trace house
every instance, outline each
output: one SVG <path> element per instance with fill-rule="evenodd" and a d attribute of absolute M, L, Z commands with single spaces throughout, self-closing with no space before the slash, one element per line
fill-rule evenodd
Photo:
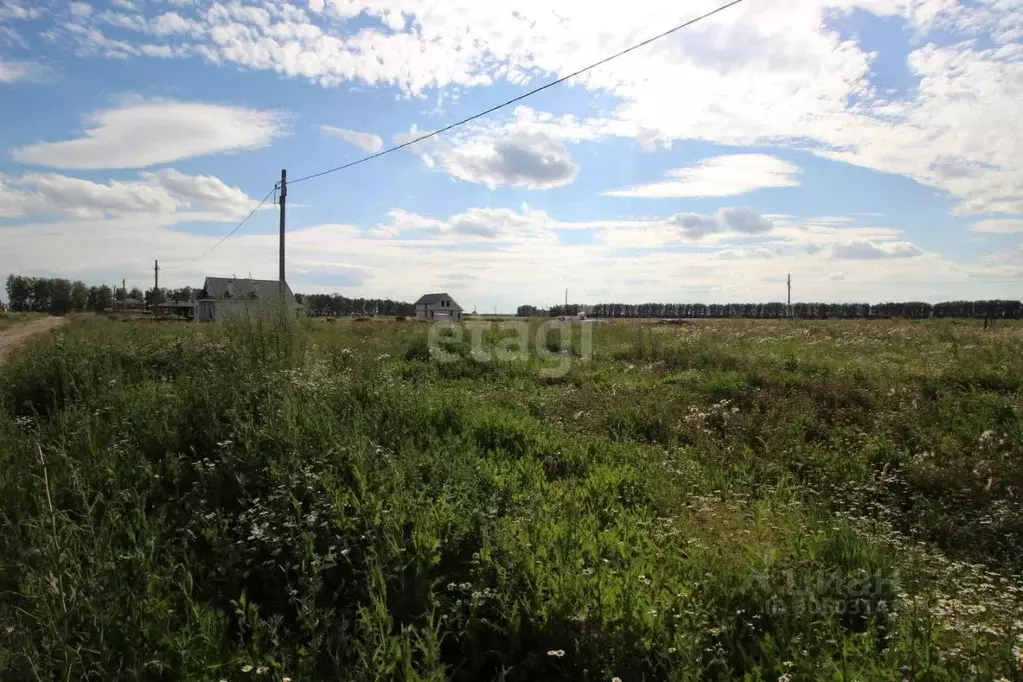
<path fill-rule="evenodd" d="M 459 321 L 463 310 L 448 293 L 431 293 L 420 297 L 415 303 L 416 320 L 437 321 Z"/>
<path fill-rule="evenodd" d="M 196 301 L 195 319 L 200 322 L 225 321 L 237 317 L 266 318 L 276 316 L 280 309 L 280 284 L 278 280 L 265 280 L 207 277 Z M 286 308 L 292 316 L 299 316 L 304 308 L 296 302 L 294 294 L 285 281 L 284 286 L 284 302 Z"/>

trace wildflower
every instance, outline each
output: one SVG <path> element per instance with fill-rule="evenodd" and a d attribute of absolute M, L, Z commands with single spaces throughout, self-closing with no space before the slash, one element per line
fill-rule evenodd
<path fill-rule="evenodd" d="M 245 673 L 248 673 L 252 671 L 254 666 L 250 664 L 245 664 L 247 665 L 242 666 L 241 670 Z"/>
<path fill-rule="evenodd" d="M 268 670 L 268 668 L 264 666 L 259 666 L 256 670 L 257 675 L 258 674 L 265 674 Z"/>
<path fill-rule="evenodd" d="M 622 682 L 621 678 L 616 676 L 612 678 L 611 682 Z"/>
<path fill-rule="evenodd" d="M 289 677 L 284 677 L 282 680 L 282 682 L 292 682 L 291 678 Z"/>
<path fill-rule="evenodd" d="M 546 655 L 560 658 L 565 655 L 565 650 L 549 650 Z"/>
<path fill-rule="evenodd" d="M 778 682 L 790 682 L 791 678 L 789 674 L 785 673 L 787 674 L 783 674 L 778 678 Z"/>

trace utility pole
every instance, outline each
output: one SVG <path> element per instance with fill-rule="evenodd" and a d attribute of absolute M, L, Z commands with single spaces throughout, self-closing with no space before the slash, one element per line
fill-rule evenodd
<path fill-rule="evenodd" d="M 568 313 L 568 288 L 566 288 L 565 291 L 565 309 L 564 314 L 567 315 Z"/>
<path fill-rule="evenodd" d="M 159 269 L 158 260 L 154 260 L 154 287 L 152 299 L 154 306 L 159 303 L 159 292 L 158 277 Z"/>
<path fill-rule="evenodd" d="M 282 306 L 285 299 L 285 237 L 286 215 L 287 182 L 286 177 L 286 169 L 282 169 L 281 174 L 279 202 L 279 289 Z"/>
<path fill-rule="evenodd" d="M 787 288 L 788 292 L 787 299 L 787 317 L 790 318 L 792 317 L 791 299 L 791 276 L 789 273 L 787 276 Z"/>

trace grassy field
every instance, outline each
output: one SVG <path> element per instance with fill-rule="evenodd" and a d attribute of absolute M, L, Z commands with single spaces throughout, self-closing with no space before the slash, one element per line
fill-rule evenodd
<path fill-rule="evenodd" d="M 422 324 L 386 321 L 208 326 L 79 319 L 24 349 L 0 373 L 0 680 L 554 680 L 1023 680 L 1023 325 L 1001 324 L 986 333 L 975 323 L 709 321 L 678 325 L 613 323 L 594 326 L 591 358 L 577 327 L 569 355 L 498 361 L 475 358 L 468 342 L 446 342 L 453 361 L 437 362 Z M 500 331 L 483 334 L 486 348 L 502 344 Z M 568 373 L 543 371 L 569 360 Z"/>

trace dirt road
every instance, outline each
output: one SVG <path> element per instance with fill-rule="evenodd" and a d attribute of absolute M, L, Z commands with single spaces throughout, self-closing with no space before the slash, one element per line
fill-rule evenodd
<path fill-rule="evenodd" d="M 16 325 L 0 332 L 0 364 L 3 364 L 12 352 L 31 337 L 48 331 L 66 322 L 66 317 L 48 317 Z"/>

